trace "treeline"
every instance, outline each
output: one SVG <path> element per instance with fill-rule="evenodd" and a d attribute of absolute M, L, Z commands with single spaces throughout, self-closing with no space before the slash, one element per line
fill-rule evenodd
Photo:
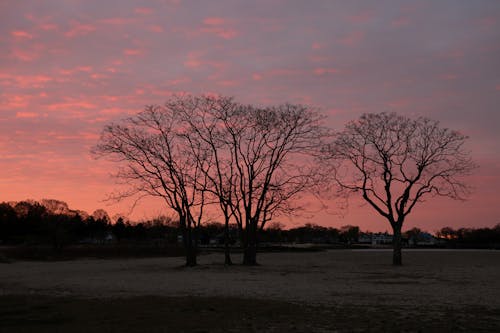
<path fill-rule="evenodd" d="M 60 251 L 66 246 L 76 244 L 104 244 L 108 243 L 133 242 L 174 244 L 182 242 L 182 234 L 179 228 L 179 223 L 168 217 L 162 216 L 146 221 L 138 222 L 132 222 L 123 217 L 116 216 L 112 219 L 104 209 L 99 209 L 90 214 L 83 211 L 70 209 L 65 202 L 51 199 L 44 199 L 39 202 L 31 200 L 16 202 L 0 202 L 0 244 L 7 245 L 51 245 L 56 251 Z M 340 229 L 323 227 L 311 224 L 287 230 L 277 223 L 273 223 L 270 227 L 263 230 L 261 239 L 262 243 L 323 243 L 356 242 L 359 234 L 359 227 L 347 226 Z M 214 222 L 204 224 L 200 226 L 198 238 L 201 245 L 223 245 L 225 240 L 225 224 Z M 234 225 L 230 227 L 230 243 L 234 246 L 239 245 L 239 229 Z"/>
<path fill-rule="evenodd" d="M 60 252 L 69 245 L 82 244 L 141 244 L 151 246 L 165 246 L 182 243 L 182 235 L 177 221 L 164 216 L 141 222 L 131 222 L 123 217 L 117 216 L 111 219 L 106 211 L 99 209 L 90 214 L 83 211 L 70 209 L 64 201 L 43 199 L 39 202 L 31 200 L 16 202 L 0 202 L 0 245 L 47 245 L 52 247 L 54 251 Z M 262 233 L 260 241 L 262 245 L 282 245 L 298 243 L 333 244 L 344 246 L 359 244 L 384 244 L 384 242 L 376 243 L 377 235 L 386 235 L 390 245 L 390 234 L 362 232 L 359 227 L 349 225 L 337 228 L 308 224 L 286 230 L 280 223 L 272 223 Z M 500 223 L 492 228 L 463 228 L 455 229 L 448 227 L 440 229 L 434 236 L 417 228 L 408 229 L 403 235 L 405 246 L 419 246 L 428 245 L 440 247 L 473 248 L 500 248 Z M 207 223 L 200 226 L 198 239 L 201 245 L 218 247 L 225 244 L 225 225 L 221 223 Z M 238 233 L 239 229 L 232 225 L 229 231 L 230 243 L 234 248 L 240 246 Z"/>
<path fill-rule="evenodd" d="M 439 230 L 435 235 L 440 239 L 445 240 L 448 247 L 467 248 L 493 248 L 500 249 L 500 223 L 492 228 L 464 228 L 454 229 L 450 227 L 445 227 Z"/>
<path fill-rule="evenodd" d="M 58 251 L 69 244 L 97 244 L 113 242 L 123 239 L 128 239 L 134 241 L 146 241 L 154 239 L 167 239 L 170 235 L 172 243 L 176 241 L 177 225 L 168 218 L 163 218 L 140 223 L 130 223 L 122 217 L 116 217 L 113 222 L 105 210 L 99 209 L 90 214 L 83 211 L 70 209 L 65 202 L 57 200 L 43 200 L 39 202 L 31 200 L 16 202 L 0 202 L 0 243 L 6 245 L 31 245 L 48 244 Z"/>

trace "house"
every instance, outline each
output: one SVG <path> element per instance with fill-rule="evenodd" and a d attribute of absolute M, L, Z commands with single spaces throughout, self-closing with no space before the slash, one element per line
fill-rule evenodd
<path fill-rule="evenodd" d="M 393 235 L 390 234 L 386 232 L 382 233 L 376 233 L 372 234 L 372 239 L 371 244 L 373 245 L 392 244 L 393 239 Z"/>

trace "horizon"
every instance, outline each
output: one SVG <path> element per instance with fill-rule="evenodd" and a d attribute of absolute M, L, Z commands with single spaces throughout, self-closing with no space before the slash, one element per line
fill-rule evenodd
<path fill-rule="evenodd" d="M 0 164 L 0 201 L 53 198 L 67 202 L 69 206 L 90 212 L 103 207 L 111 215 L 129 212 L 131 201 L 110 206 L 103 203 L 106 195 L 119 188 L 109 175 L 117 168 L 112 163 L 94 159 L 90 153 L 105 125 L 139 112 L 148 104 L 163 104 L 173 93 L 214 94 L 232 96 L 244 103 L 272 105 L 288 102 L 304 104 L 319 108 L 327 117 L 327 124 L 336 131 L 363 113 L 389 111 L 412 117 L 423 116 L 440 121 L 442 126 L 461 131 L 470 137 L 467 146 L 480 168 L 466 181 L 476 189 L 466 202 L 435 198 L 419 205 L 409 217 L 403 229 L 416 227 L 433 232 L 443 227 L 492 227 L 500 222 L 500 139 L 498 107 L 500 100 L 500 4 L 487 1 L 454 1 L 407 3 L 397 1 L 353 3 L 323 1 L 307 4 L 300 2 L 263 1 L 253 5 L 242 2 L 222 1 L 209 5 L 186 1 L 120 1 L 120 5 L 84 0 L 44 2 L 30 1 L 1 3 L 0 44 L 6 52 L 0 55 Z M 366 230 L 390 230 L 388 222 L 353 197 L 346 212 L 333 205 L 328 211 L 311 212 L 301 217 L 276 219 L 291 228 L 306 223 L 335 227 L 351 224 Z M 131 215 L 132 219 L 148 219 L 170 212 L 155 199 L 147 199 Z"/>

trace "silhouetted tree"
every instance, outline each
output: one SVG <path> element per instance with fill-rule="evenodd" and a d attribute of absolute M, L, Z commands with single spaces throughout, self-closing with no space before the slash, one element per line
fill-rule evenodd
<path fill-rule="evenodd" d="M 415 227 L 406 231 L 406 235 L 409 241 L 412 240 L 414 245 L 417 246 L 418 244 L 419 239 L 422 233 L 422 230 L 419 228 Z"/>
<path fill-rule="evenodd" d="M 233 152 L 228 145 L 228 134 L 223 123 L 241 107 L 229 97 L 197 96 L 186 95 L 178 98 L 174 98 L 167 102 L 168 106 L 182 117 L 189 130 L 189 135 L 186 136 L 191 147 L 203 147 L 203 149 L 190 149 L 199 160 L 205 160 L 208 151 L 211 158 L 211 165 L 204 164 L 207 168 L 203 169 L 207 183 L 206 189 L 215 199 L 224 218 L 224 233 L 225 265 L 232 265 L 230 250 L 230 220 L 235 217 L 234 211 L 238 204 L 238 198 L 234 193 L 237 177 Z M 199 157 L 196 153 L 202 153 Z"/>
<path fill-rule="evenodd" d="M 233 198 L 231 204 L 231 208 L 240 231 L 244 254 L 243 263 L 247 265 L 255 265 L 259 232 L 263 229 L 268 221 L 281 214 L 291 214 L 300 208 L 297 198 L 306 190 L 317 183 L 319 171 L 311 158 L 321 146 L 321 140 L 329 134 L 322 122 L 323 117 L 314 110 L 305 106 L 285 104 L 281 106 L 261 108 L 250 106 L 242 106 L 222 115 L 221 124 L 225 147 L 231 154 L 230 166 L 235 175 L 235 181 L 231 185 Z"/>
<path fill-rule="evenodd" d="M 392 113 L 380 113 L 378 114 L 364 114 L 358 120 L 349 122 L 343 131 L 338 134 L 335 141 L 325 155 L 333 168 L 332 174 L 336 184 L 341 191 L 353 193 L 360 193 L 363 199 L 382 216 L 388 220 L 393 230 L 393 265 L 402 265 L 401 242 L 401 229 L 406 218 L 413 210 L 416 204 L 422 201 L 425 196 L 441 196 L 456 199 L 463 199 L 468 192 L 468 188 L 461 177 L 471 173 L 475 166 L 464 147 L 467 137 L 456 131 L 440 127 L 438 122 L 423 118 L 412 119 Z"/>
<path fill-rule="evenodd" d="M 196 265 L 197 235 L 205 204 L 206 184 L 206 176 L 203 171 L 210 165 L 208 159 L 202 159 L 203 153 L 202 147 L 193 145 L 189 142 L 186 127 L 176 112 L 168 104 L 164 106 L 147 106 L 144 111 L 135 116 L 105 127 L 101 136 L 100 142 L 94 147 L 93 152 L 98 156 L 105 156 L 118 163 L 121 167 L 116 177 L 130 186 L 128 191 L 117 195 L 115 199 L 122 199 L 127 197 L 148 195 L 162 198 L 168 207 L 172 209 L 177 213 L 186 251 L 186 265 L 191 266 Z"/>
<path fill-rule="evenodd" d="M 358 241 L 360 230 L 358 226 L 346 225 L 347 226 L 342 226 L 339 231 L 339 235 L 341 240 L 348 244 L 351 244 Z"/>

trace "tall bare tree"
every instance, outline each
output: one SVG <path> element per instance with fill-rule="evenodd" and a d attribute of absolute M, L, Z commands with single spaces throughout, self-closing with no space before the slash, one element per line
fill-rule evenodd
<path fill-rule="evenodd" d="M 392 113 L 380 113 L 378 114 L 364 114 L 358 120 L 349 122 L 343 131 L 338 134 L 334 143 L 330 146 L 325 158 L 333 168 L 332 176 L 341 191 L 360 193 L 362 197 L 375 211 L 388 220 L 393 230 L 393 265 L 402 265 L 401 240 L 401 231 L 403 224 L 416 205 L 426 197 L 440 196 L 455 199 L 464 199 L 470 190 L 462 177 L 468 175 L 476 167 L 464 145 L 468 138 L 457 131 L 440 127 L 439 122 L 424 118 L 411 119 Z"/>
<path fill-rule="evenodd" d="M 172 98 L 166 104 L 172 110 L 181 117 L 189 134 L 187 138 L 190 146 L 197 147 L 203 147 L 203 149 L 192 150 L 198 159 L 206 160 L 206 153 L 210 155 L 212 164 L 203 169 L 206 177 L 207 185 L 206 189 L 211 196 L 211 201 L 218 205 L 224 219 L 225 264 L 232 265 L 230 250 L 230 223 L 234 216 L 234 207 L 238 206 L 237 198 L 234 192 L 236 177 L 234 165 L 234 157 L 227 144 L 226 133 L 221 121 L 240 107 L 232 98 L 221 96 L 199 96 L 185 95 Z M 197 153 L 203 154 L 197 157 Z"/>
<path fill-rule="evenodd" d="M 125 166 L 117 176 L 134 187 L 124 196 L 140 194 L 159 196 L 177 213 L 185 234 L 186 248 L 192 252 L 191 231 L 199 226 L 204 206 L 208 203 L 217 203 L 224 217 L 226 234 L 226 263 L 231 264 L 228 241 L 230 220 L 235 221 L 239 228 L 244 250 L 244 264 L 256 265 L 258 234 L 271 219 L 280 214 L 290 214 L 300 208 L 296 201 L 300 194 L 313 185 L 318 172 L 312 156 L 317 153 L 329 131 L 322 124 L 323 117 L 313 109 L 304 106 L 287 104 L 275 107 L 260 108 L 238 104 L 232 98 L 184 95 L 173 97 L 161 107 L 149 107 L 137 116 L 127 119 L 121 124 L 113 124 L 105 128 L 100 142 L 94 150 L 97 154 L 113 156 Z M 188 264 L 195 264 L 194 254 L 187 258 Z M 193 216 L 195 210 L 198 214 Z"/>
<path fill-rule="evenodd" d="M 232 189 L 231 209 L 240 230 L 244 253 L 243 263 L 255 266 L 259 231 L 274 217 L 280 214 L 289 214 L 300 208 L 295 199 L 308 188 L 312 187 L 316 179 L 317 169 L 311 157 L 321 147 L 322 141 L 330 132 L 322 124 L 323 117 L 313 109 L 299 105 L 286 104 L 275 107 L 260 108 L 252 106 L 240 106 L 220 115 L 223 145 L 231 152 L 231 168 L 234 178 L 230 185 Z"/>
<path fill-rule="evenodd" d="M 227 97 L 199 96 L 184 95 L 170 100 L 167 105 L 178 114 L 182 115 L 183 119 L 190 131 L 190 143 L 205 148 L 200 151 L 210 152 L 212 166 L 205 173 L 210 185 L 206 188 L 215 198 L 224 217 L 226 229 L 226 264 L 231 263 L 228 242 L 229 221 L 234 220 L 238 226 L 244 250 L 244 263 L 250 265 L 256 264 L 256 257 L 258 234 L 271 219 L 280 214 L 290 214 L 300 208 L 296 200 L 300 194 L 314 184 L 318 171 L 311 156 L 321 148 L 322 140 L 330 133 L 322 124 L 323 117 L 313 109 L 298 105 L 286 105 L 264 108 L 242 105 Z"/>
<path fill-rule="evenodd" d="M 211 164 L 210 155 L 203 152 L 201 147 L 191 143 L 187 140 L 188 134 L 185 127 L 178 114 L 166 105 L 165 107 L 155 106 L 149 106 L 143 111 L 137 115 L 117 123 L 106 126 L 103 131 L 99 142 L 92 151 L 98 156 L 105 156 L 119 163 L 121 167 L 116 175 L 121 181 L 130 187 L 127 191 L 116 196 L 117 199 L 144 195 L 162 198 L 168 207 L 172 209 L 177 213 L 186 251 L 186 265 L 191 266 L 196 265 L 197 240 L 198 230 L 203 214 L 205 204 L 206 184 L 205 172 Z"/>

